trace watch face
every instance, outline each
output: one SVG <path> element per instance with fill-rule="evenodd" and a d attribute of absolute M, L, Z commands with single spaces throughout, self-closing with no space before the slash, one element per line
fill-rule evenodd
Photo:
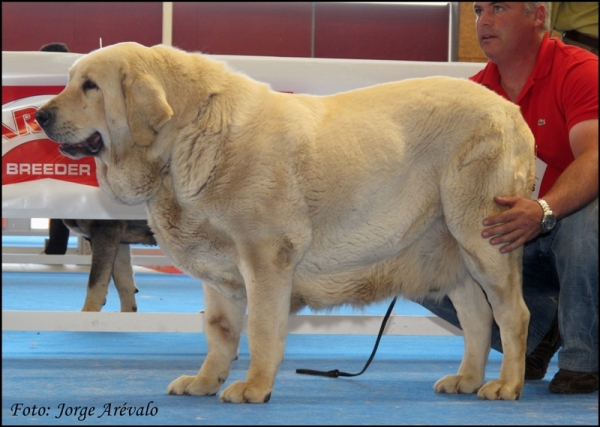
<path fill-rule="evenodd" d="M 544 219 L 542 223 L 543 225 L 544 231 L 549 231 L 553 229 L 555 227 L 556 223 L 556 219 L 554 215 L 549 215 L 544 218 Z"/>

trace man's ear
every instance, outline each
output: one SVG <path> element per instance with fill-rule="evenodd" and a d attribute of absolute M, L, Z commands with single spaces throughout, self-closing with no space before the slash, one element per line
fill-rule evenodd
<path fill-rule="evenodd" d="M 123 90 L 125 98 L 128 125 L 134 140 L 136 144 L 145 147 L 149 146 L 153 141 L 163 125 L 167 123 L 173 115 L 173 111 L 167 100 L 165 90 L 155 77 L 148 74 L 144 74 L 125 79 L 123 82 Z"/>
<path fill-rule="evenodd" d="M 540 5 L 533 10 L 534 18 L 540 29 L 543 27 L 546 17 L 546 15 L 550 13 L 550 11 L 546 9 L 545 5 Z M 548 29 L 551 33 L 552 28 Z"/>

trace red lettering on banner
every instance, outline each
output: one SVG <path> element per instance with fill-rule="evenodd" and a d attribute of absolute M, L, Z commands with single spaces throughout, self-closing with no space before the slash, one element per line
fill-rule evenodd
<path fill-rule="evenodd" d="M 42 139 L 24 143 L 8 151 L 2 158 L 2 185 L 6 185 L 35 180 L 51 178 L 91 186 L 99 186 L 96 177 L 95 161 L 93 157 L 88 157 L 76 160 L 64 156 L 58 149 L 58 144 L 46 139 Z"/>
<path fill-rule="evenodd" d="M 10 140 L 12 138 L 30 133 L 39 133 L 43 132 L 41 128 L 35 119 L 35 113 L 38 109 L 35 107 L 27 107 L 22 109 L 12 111 L 14 122 L 17 125 L 15 130 L 11 129 L 3 123 L 2 126 L 2 136 Z"/>
<path fill-rule="evenodd" d="M 2 126 L 2 137 L 9 139 L 9 140 L 19 136 L 15 131 L 11 129 L 3 123 Z"/>
<path fill-rule="evenodd" d="M 14 129 L 10 127 L 2 121 L 2 133 L 3 139 L 11 140 L 16 137 L 29 133 L 41 133 L 42 130 L 34 117 L 37 107 L 30 106 L 12 111 L 13 118 L 16 128 Z M 2 86 L 2 102 L 3 106 L 8 103 L 17 100 L 40 95 L 58 95 L 64 88 L 64 86 Z"/>

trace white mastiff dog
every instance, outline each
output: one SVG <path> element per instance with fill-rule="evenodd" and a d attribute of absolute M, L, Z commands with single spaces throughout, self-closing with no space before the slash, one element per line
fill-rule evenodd
<path fill-rule="evenodd" d="M 268 402 L 279 365 L 283 358 L 289 313 L 306 306 L 317 310 L 342 304 L 360 306 L 398 294 L 413 299 L 448 295 L 456 307 L 465 336 L 465 354 L 458 373 L 441 378 L 434 387 L 437 392 L 474 393 L 485 399 L 518 399 L 523 389 L 528 313 L 521 292 L 521 249 L 504 254 L 481 237 L 483 219 L 504 209 L 493 203 L 496 195 L 530 196 L 534 178 L 534 138 L 516 106 L 481 86 L 465 80 L 440 77 L 406 80 L 328 96 L 281 94 L 202 55 L 163 46 L 149 48 L 133 43 L 121 43 L 92 52 L 73 64 L 65 90 L 38 110 L 36 118 L 49 137 L 60 142 L 60 151 L 73 157 L 95 155 L 101 190 L 127 204 L 144 204 L 157 242 L 179 268 L 202 281 L 205 295 L 208 353 L 197 376 L 181 376 L 168 386 L 169 394 L 215 395 L 229 375 L 231 362 L 236 358 L 246 311 L 251 360 L 245 381 L 231 383 L 219 396 L 225 402 Z M 483 384 L 493 317 L 500 326 L 504 355 L 499 378 Z"/>

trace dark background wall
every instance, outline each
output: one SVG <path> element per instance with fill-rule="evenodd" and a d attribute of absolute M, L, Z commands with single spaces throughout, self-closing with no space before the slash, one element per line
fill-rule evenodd
<path fill-rule="evenodd" d="M 136 41 L 145 45 L 153 45 L 161 42 L 162 26 L 162 4 L 150 2 L 70 2 L 2 2 L 2 50 L 17 51 L 36 51 L 44 44 L 52 42 L 65 42 L 71 51 L 79 53 L 87 53 L 99 47 L 99 38 L 102 38 L 103 46 L 123 41 Z"/>
<path fill-rule="evenodd" d="M 392 3 L 231 2 L 173 2 L 172 44 L 186 50 L 195 50 L 211 54 L 251 55 L 297 57 L 381 59 L 425 61 L 448 61 L 448 55 L 450 6 L 412 5 Z M 162 43 L 162 2 L 2 2 L 2 51 L 34 51 L 49 42 L 65 42 L 73 52 L 86 53 L 99 47 L 100 37 L 104 46 L 124 41 L 135 41 L 148 46 Z"/>

